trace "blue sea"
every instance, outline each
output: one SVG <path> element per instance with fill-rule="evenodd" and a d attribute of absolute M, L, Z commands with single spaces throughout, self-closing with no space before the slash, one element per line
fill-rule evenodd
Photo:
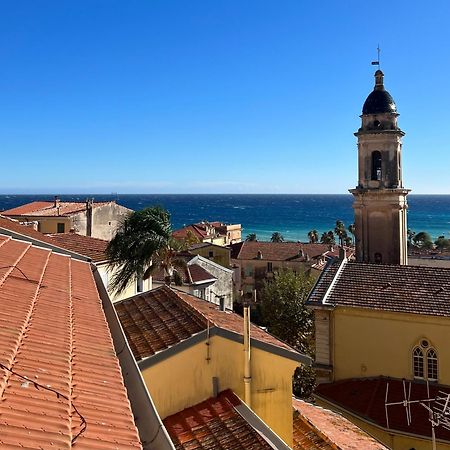
<path fill-rule="evenodd" d="M 123 195 L 84 195 L 60 195 L 62 201 L 83 201 L 88 197 L 94 197 L 96 201 L 116 200 L 120 204 L 135 210 L 154 205 L 164 206 L 171 213 L 173 229 L 177 229 L 187 224 L 205 220 L 217 220 L 229 223 L 240 223 L 243 227 L 243 237 L 249 233 L 256 233 L 259 240 L 268 240 L 273 232 L 279 231 L 286 240 L 305 241 L 309 230 L 314 229 L 323 232 L 333 228 L 337 219 L 341 220 L 347 225 L 353 222 L 352 195 L 284 195 L 280 194 L 250 195 L 242 194 L 238 195 L 214 194 L 158 195 L 154 194 L 146 195 L 133 194 Z M 427 231 L 435 238 L 443 234 L 450 239 L 450 195 L 409 195 L 408 227 L 415 231 Z M 0 195 L 0 211 L 36 200 L 53 200 L 53 195 Z"/>

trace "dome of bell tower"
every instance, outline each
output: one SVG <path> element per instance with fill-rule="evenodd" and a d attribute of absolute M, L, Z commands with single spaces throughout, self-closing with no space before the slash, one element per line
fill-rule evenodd
<path fill-rule="evenodd" d="M 375 72 L 375 86 L 373 91 L 369 95 L 365 101 L 363 107 L 362 111 L 363 115 L 372 114 L 393 113 L 397 113 L 396 105 L 392 97 L 389 92 L 385 90 L 383 82 L 384 74 L 380 69 Z"/>

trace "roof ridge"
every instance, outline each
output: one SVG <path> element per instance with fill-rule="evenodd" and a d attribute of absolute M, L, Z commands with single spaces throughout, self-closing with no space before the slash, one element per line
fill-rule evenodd
<path fill-rule="evenodd" d="M 2 286 L 4 282 L 11 273 L 16 267 L 23 257 L 27 252 L 32 245 L 31 243 L 24 241 L 27 245 L 23 252 L 21 253 L 15 263 L 9 266 L 4 266 L 4 268 L 10 267 L 9 268 L 9 270 L 5 272 L 4 276 L 0 279 L 0 287 Z M 15 241 L 10 236 L 4 243 L 11 241 Z"/>
<path fill-rule="evenodd" d="M 327 299 L 331 293 L 331 292 L 338 280 L 342 271 L 345 266 L 348 260 L 344 257 L 341 261 L 337 270 L 331 282 L 322 298 L 322 302 L 323 304 L 327 303 Z M 330 266 L 331 268 L 331 263 Z"/>
<path fill-rule="evenodd" d="M 13 350 L 13 354 L 11 358 L 10 357 L 10 362 L 6 361 L 2 362 L 8 369 L 12 368 L 15 360 L 24 341 L 24 332 L 28 327 L 36 305 L 41 285 L 48 263 L 50 256 L 53 253 L 49 250 L 47 256 L 38 284 L 37 282 L 36 287 L 32 300 L 31 298 L 31 306 L 24 321 L 21 332 L 20 337 L 17 344 Z M 2 398 L 5 390 L 8 385 L 8 381 L 13 373 L 8 371 L 5 378 L 3 382 L 3 388 L 0 383 L 0 398 Z M 28 251 L 31 246 L 31 244 L 26 247 L 25 253 L 24 251 L 16 264 L 23 258 L 24 254 Z M 1 281 L 0 286 L 2 285 L 4 280 Z"/>

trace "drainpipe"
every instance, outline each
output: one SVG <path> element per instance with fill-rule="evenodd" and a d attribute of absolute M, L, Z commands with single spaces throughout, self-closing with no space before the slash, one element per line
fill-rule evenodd
<path fill-rule="evenodd" d="M 245 305 L 244 308 L 244 372 L 244 400 L 248 407 L 251 408 L 251 364 L 250 341 L 250 309 L 249 305 Z"/>

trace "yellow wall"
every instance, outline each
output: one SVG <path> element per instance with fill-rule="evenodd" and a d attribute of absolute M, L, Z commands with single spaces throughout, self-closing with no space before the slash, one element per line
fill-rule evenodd
<path fill-rule="evenodd" d="M 190 253 L 201 256 L 207 259 L 211 259 L 208 252 L 213 252 L 212 260 L 217 263 L 227 268 L 230 268 L 230 250 L 224 247 L 220 248 L 217 246 L 210 246 L 208 247 L 199 248 L 191 250 L 190 249 Z"/>
<path fill-rule="evenodd" d="M 219 336 L 212 336 L 209 347 L 204 341 L 143 370 L 143 376 L 160 416 L 164 418 L 207 399 L 213 395 L 213 377 L 219 377 L 219 390 L 232 389 L 242 400 L 244 396 L 244 362 L 243 345 Z M 288 444 L 292 447 L 292 376 L 298 364 L 291 360 L 257 349 L 253 347 L 251 355 L 252 360 L 252 410 Z M 210 360 L 207 360 L 208 348 Z"/>
<path fill-rule="evenodd" d="M 67 217 L 37 217 L 29 216 L 31 217 L 17 216 L 8 216 L 22 222 L 38 222 L 39 226 L 38 230 L 45 234 L 53 234 L 57 233 L 57 223 L 65 223 L 65 232 L 68 233 L 71 227 L 71 219 Z"/>
<path fill-rule="evenodd" d="M 334 374 L 334 381 L 355 377 L 369 377 L 383 375 L 398 378 L 413 378 L 411 351 L 420 339 L 426 338 L 438 353 L 438 383 L 450 385 L 450 348 L 449 344 L 450 328 L 450 318 L 406 314 L 351 308 L 346 309 L 341 307 L 334 310 L 334 335 L 332 341 L 332 347 Z"/>

